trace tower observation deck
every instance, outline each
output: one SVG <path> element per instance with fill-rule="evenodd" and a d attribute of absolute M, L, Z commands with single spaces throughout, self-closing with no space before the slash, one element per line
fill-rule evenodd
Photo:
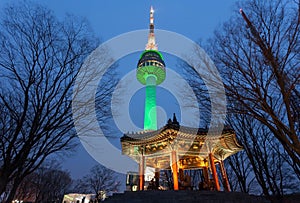
<path fill-rule="evenodd" d="M 165 80 L 166 74 L 165 65 L 162 54 L 157 50 L 157 46 L 155 41 L 154 26 L 154 11 L 152 7 L 150 9 L 150 26 L 148 38 L 148 42 L 146 46 L 145 50 L 141 55 L 137 65 L 137 70 L 136 77 L 140 83 L 146 86 L 145 106 L 144 117 L 144 130 L 157 130 L 157 121 L 156 98 L 156 85 L 160 84 Z"/>

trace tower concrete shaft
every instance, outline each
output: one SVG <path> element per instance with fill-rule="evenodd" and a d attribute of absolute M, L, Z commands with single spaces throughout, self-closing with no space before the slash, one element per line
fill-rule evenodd
<path fill-rule="evenodd" d="M 157 130 L 157 119 L 156 100 L 156 77 L 153 75 L 151 75 L 146 78 L 146 86 L 145 105 L 144 124 L 144 130 Z"/>

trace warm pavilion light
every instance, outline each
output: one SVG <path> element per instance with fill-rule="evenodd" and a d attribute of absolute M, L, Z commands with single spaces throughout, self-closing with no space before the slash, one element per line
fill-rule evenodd
<path fill-rule="evenodd" d="M 132 191 L 137 191 L 138 189 L 137 185 L 133 185 L 132 187 Z"/>

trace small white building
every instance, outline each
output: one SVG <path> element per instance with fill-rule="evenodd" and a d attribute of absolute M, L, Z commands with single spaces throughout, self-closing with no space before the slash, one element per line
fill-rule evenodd
<path fill-rule="evenodd" d="M 65 194 L 63 200 L 63 202 L 61 203 L 89 203 L 91 199 L 92 200 L 95 199 L 95 194 L 84 194 L 72 193 L 70 194 Z"/>

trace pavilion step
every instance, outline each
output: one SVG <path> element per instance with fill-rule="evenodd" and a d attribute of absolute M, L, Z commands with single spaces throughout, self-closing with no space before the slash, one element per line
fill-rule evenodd
<path fill-rule="evenodd" d="M 262 197 L 258 196 L 251 195 L 243 193 L 233 192 L 227 192 L 205 191 L 191 191 L 185 190 L 187 191 L 149 191 L 127 192 L 123 193 L 115 194 L 107 199 L 104 203 L 116 203 L 120 202 L 125 203 L 199 203 L 197 202 L 206 203 L 265 203 L 271 202 Z"/>

